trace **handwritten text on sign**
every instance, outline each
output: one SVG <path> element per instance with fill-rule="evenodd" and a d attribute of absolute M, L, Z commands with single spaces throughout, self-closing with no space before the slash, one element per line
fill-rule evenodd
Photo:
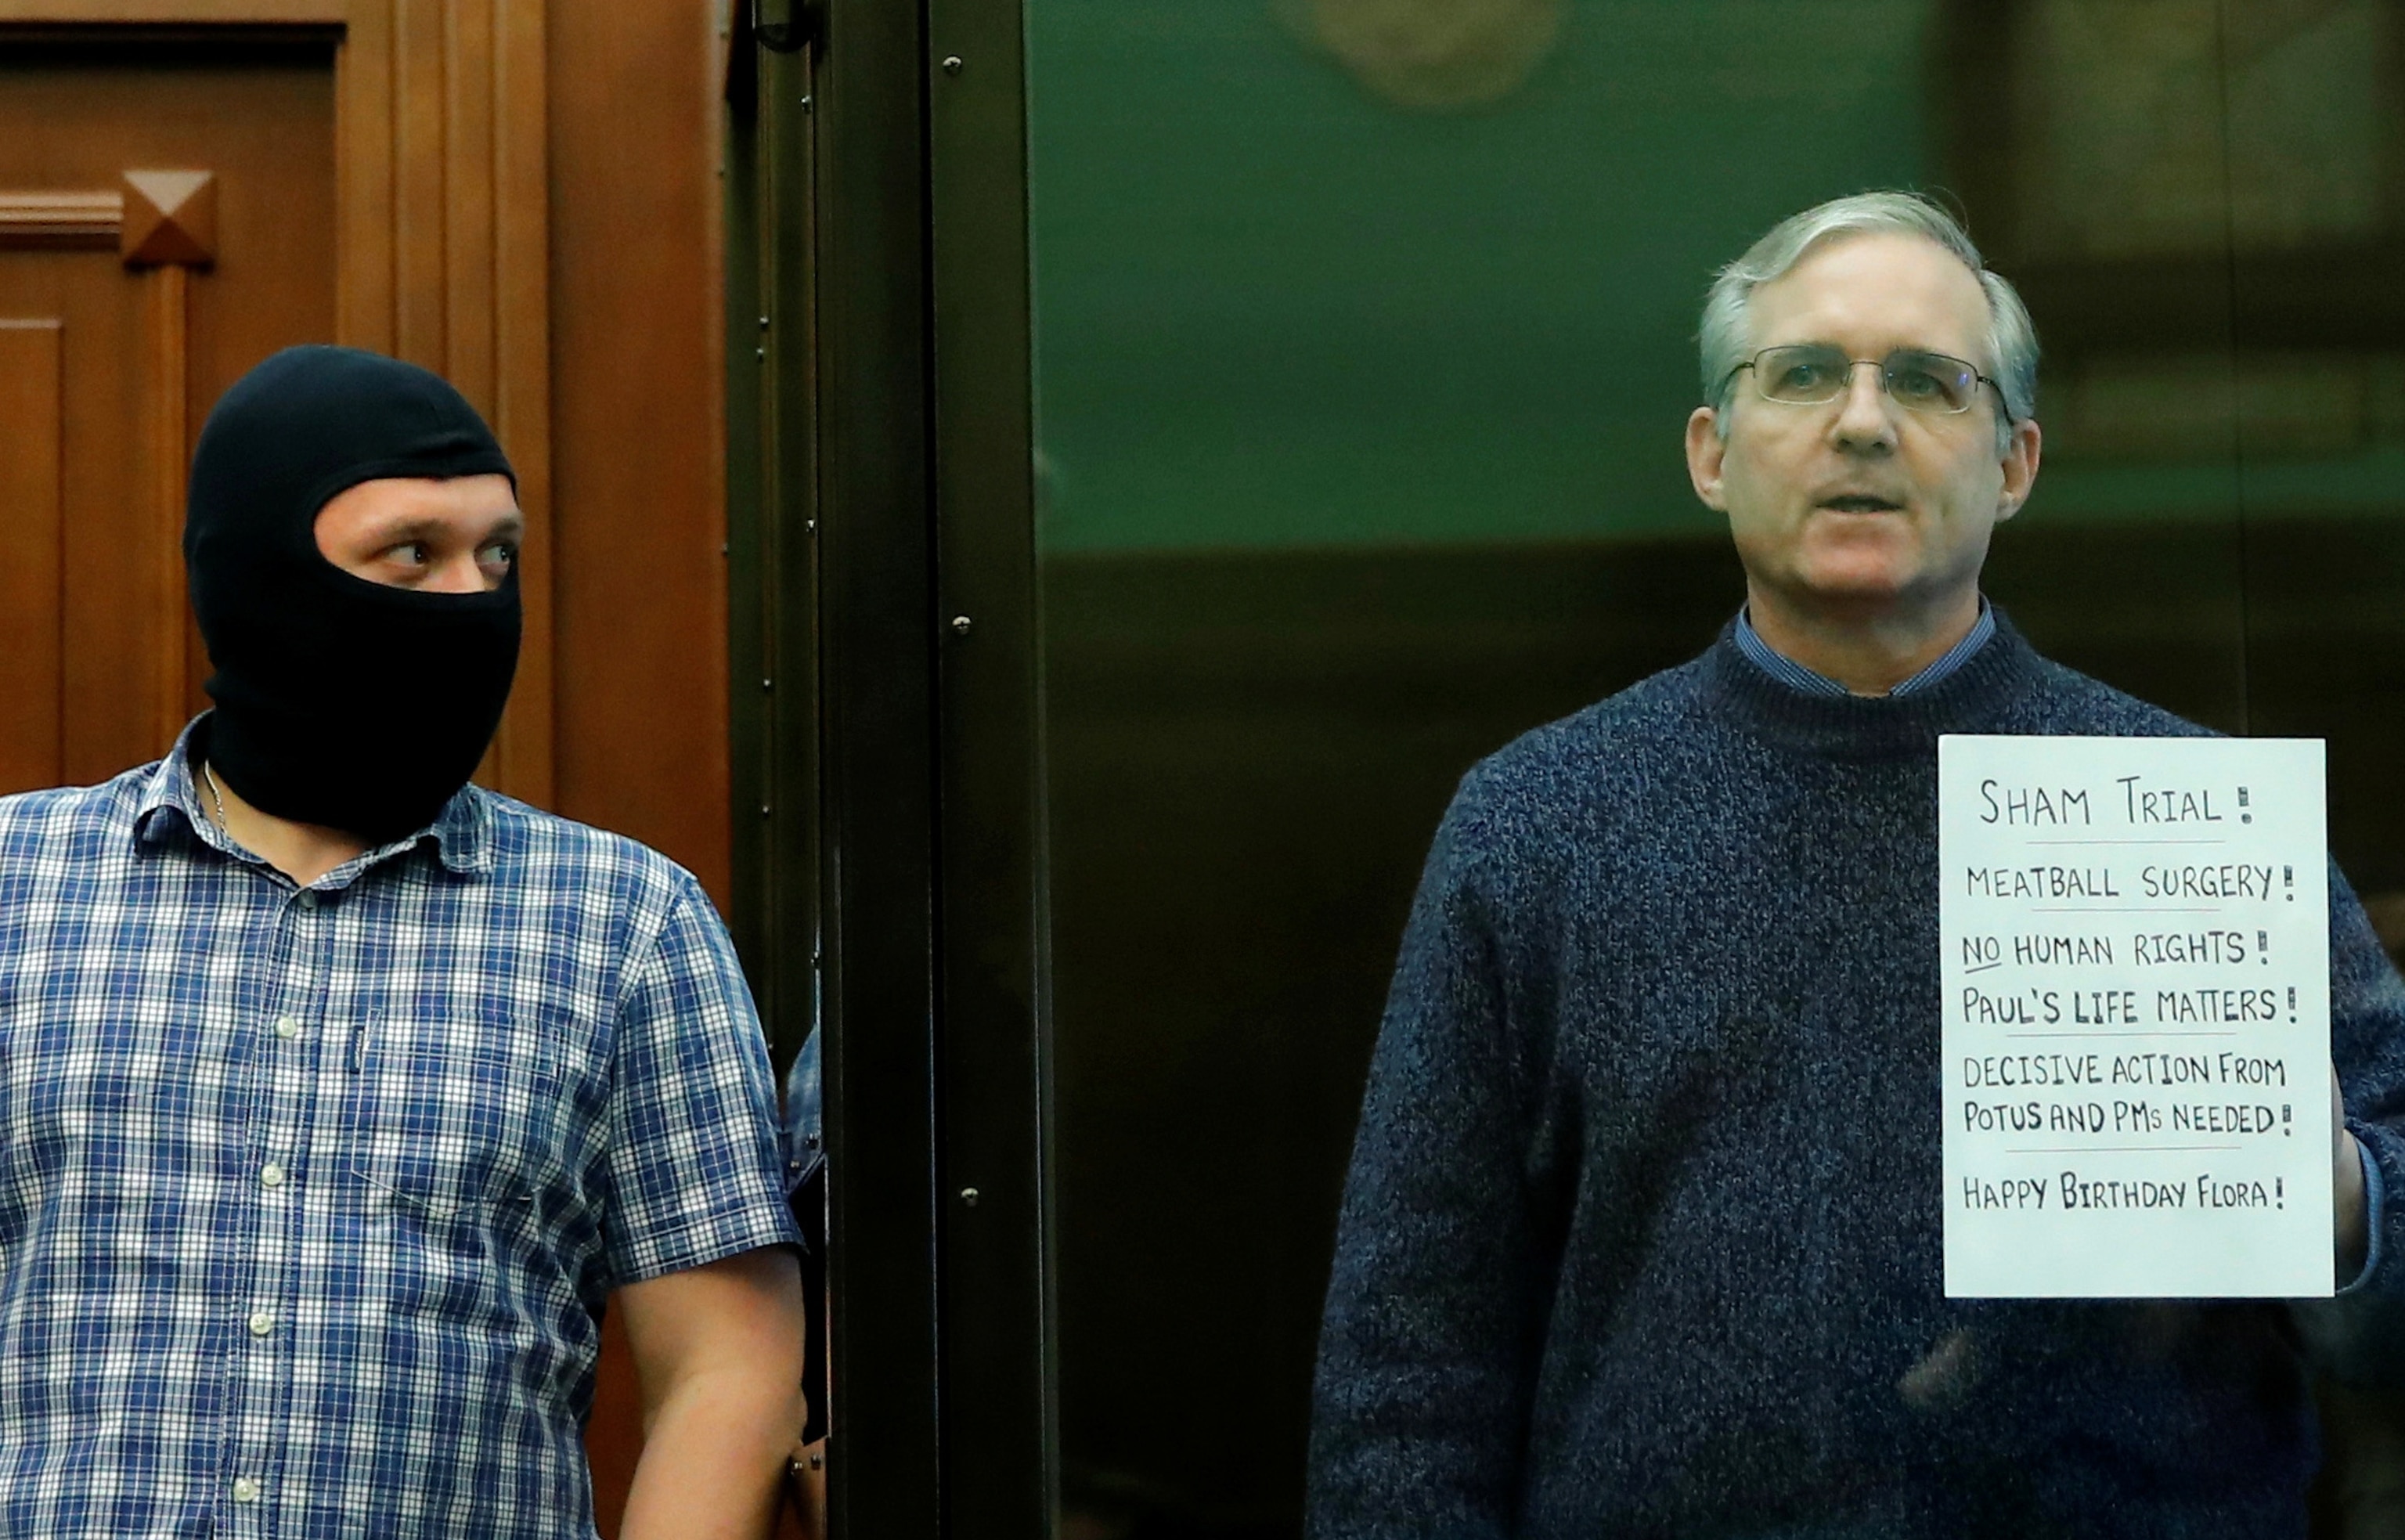
<path fill-rule="evenodd" d="M 1948 736 L 1939 751 L 1946 1287 L 1953 1297 L 2327 1296 L 2332 1285 L 2324 745 L 2318 741 Z"/>

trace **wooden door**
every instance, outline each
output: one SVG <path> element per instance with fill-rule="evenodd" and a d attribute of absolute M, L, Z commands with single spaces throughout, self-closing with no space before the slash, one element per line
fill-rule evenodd
<path fill-rule="evenodd" d="M 190 443 L 210 403 L 245 371 L 281 346 L 334 337 L 336 295 L 333 35 L 109 43 L 64 38 L 13 45 L 0 60 L 0 792 L 102 779 L 160 755 L 199 706 L 206 660 L 189 621 L 179 544 Z"/>

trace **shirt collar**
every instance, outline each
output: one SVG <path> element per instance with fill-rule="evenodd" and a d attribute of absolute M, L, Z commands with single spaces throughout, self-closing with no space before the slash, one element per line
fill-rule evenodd
<path fill-rule="evenodd" d="M 1753 664 L 1778 681 L 1804 694 L 1835 699 L 1852 694 L 1845 685 L 1774 650 L 1751 625 L 1750 606 L 1741 606 L 1735 627 L 1735 642 L 1739 651 Z M 1934 686 L 1967 663 L 1996 634 L 1997 623 L 1985 595 L 1980 595 L 1978 617 L 1969 631 L 1937 658 L 1889 690 L 1889 697 L 1904 697 Z"/>
<path fill-rule="evenodd" d="M 191 766 L 190 747 L 204 716 L 187 725 L 168 755 L 151 769 L 140 784 L 132 820 L 138 843 L 155 844 L 171 833 L 179 818 L 189 833 L 214 847 L 232 854 L 230 846 L 203 808 Z"/>
<path fill-rule="evenodd" d="M 174 831 L 179 819 L 187 835 L 234 859 L 257 861 L 220 831 L 208 812 L 193 768 L 194 749 L 205 743 L 209 713 L 204 713 L 185 727 L 172 749 L 141 784 L 132 818 L 137 844 L 156 844 Z M 493 818 L 490 795 L 471 783 L 454 795 L 432 823 L 419 830 L 365 853 L 322 878 L 316 886 L 343 887 L 370 867 L 429 841 L 443 867 L 457 875 L 485 875 L 493 869 Z"/>

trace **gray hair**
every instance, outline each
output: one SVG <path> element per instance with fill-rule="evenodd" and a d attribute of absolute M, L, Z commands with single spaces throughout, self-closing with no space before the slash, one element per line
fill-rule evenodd
<path fill-rule="evenodd" d="M 1927 238 L 1957 258 L 1976 276 L 1986 295 L 1990 318 L 1981 368 L 1993 372 L 2007 415 L 1999 424 L 1999 440 L 2009 438 L 2009 424 L 2034 416 L 2039 345 L 2029 312 L 2011 282 L 1988 268 L 1960 222 L 1939 205 L 1915 192 L 1879 191 L 1834 199 L 1782 220 L 1717 275 L 1707 298 L 1698 336 L 1704 397 L 1719 416 L 1719 430 L 1724 436 L 1735 373 L 1751 353 L 1748 321 L 1752 290 L 1787 275 L 1812 250 L 1829 241 L 1860 234 L 1894 233 Z"/>

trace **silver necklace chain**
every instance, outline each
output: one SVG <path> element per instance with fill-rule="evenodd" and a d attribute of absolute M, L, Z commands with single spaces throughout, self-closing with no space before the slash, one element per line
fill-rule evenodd
<path fill-rule="evenodd" d="M 221 830 L 230 833 L 223 799 L 216 780 L 212 767 L 204 760 L 203 764 L 204 776 L 211 798 L 218 825 Z"/>

